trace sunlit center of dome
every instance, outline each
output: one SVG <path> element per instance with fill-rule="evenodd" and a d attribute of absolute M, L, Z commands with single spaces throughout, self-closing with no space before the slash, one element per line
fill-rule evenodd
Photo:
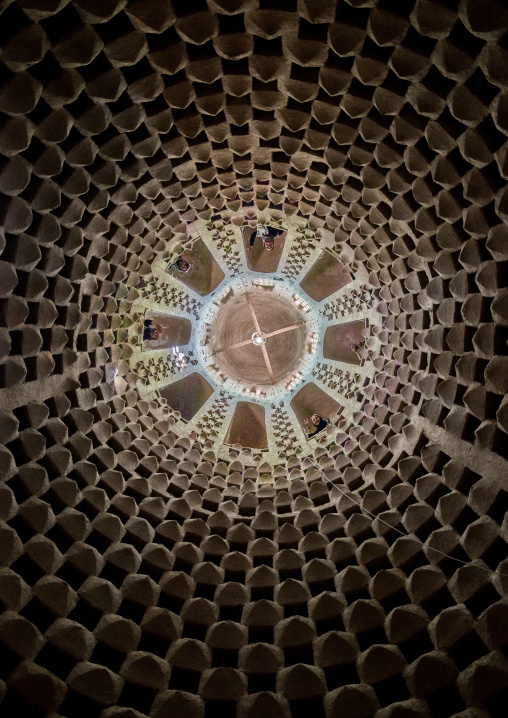
<path fill-rule="evenodd" d="M 264 285 L 239 279 L 228 284 L 217 297 L 212 298 L 202 313 L 202 322 L 199 330 L 203 340 L 198 353 L 198 359 L 212 380 L 229 391 L 241 394 L 254 392 L 261 401 L 285 394 L 310 371 L 314 359 L 312 338 L 318 335 L 322 320 L 310 307 L 301 305 L 299 296 L 290 282 L 279 281 Z"/>
<path fill-rule="evenodd" d="M 255 331 L 252 336 L 252 343 L 257 346 L 260 346 L 266 343 L 266 340 L 263 334 L 259 334 Z"/>

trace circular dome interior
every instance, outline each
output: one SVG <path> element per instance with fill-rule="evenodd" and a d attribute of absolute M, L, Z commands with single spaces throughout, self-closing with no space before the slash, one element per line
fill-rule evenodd
<path fill-rule="evenodd" d="M 507 410 L 508 10 L 502 0 L 285 0 L 7 0 L 0 4 L 0 474 L 0 714 L 33 718 L 305 718 L 504 718 L 508 701 Z M 258 346 L 226 347 L 283 328 Z M 268 252 L 256 229 L 270 227 L 275 245 Z M 315 433 L 308 421 L 314 413 L 324 422 Z"/>
<path fill-rule="evenodd" d="M 307 334 L 303 315 L 299 312 L 295 303 L 280 295 L 256 293 L 254 292 L 246 297 L 247 293 L 237 295 L 226 301 L 217 314 L 212 325 L 211 334 L 213 353 L 220 366 L 227 374 L 248 384 L 263 385 L 279 383 L 296 369 L 302 359 L 305 348 Z M 261 348 L 255 341 L 256 335 L 264 342 L 269 360 L 269 367 L 267 367 Z M 256 331 L 260 326 L 260 334 Z"/>

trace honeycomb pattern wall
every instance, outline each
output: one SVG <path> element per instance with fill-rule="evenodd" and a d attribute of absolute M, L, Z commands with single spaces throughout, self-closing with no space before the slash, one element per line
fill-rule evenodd
<path fill-rule="evenodd" d="M 0 368 L 0 714 L 6 718 L 305 718 L 505 718 L 508 702 L 508 440 L 508 228 L 508 7 L 500 0 L 92 0 L 6 0 L 0 4 Z M 235 445 L 220 459 L 214 434 L 227 402 L 212 402 L 197 431 L 186 432 L 159 392 L 143 393 L 146 369 L 171 374 L 168 362 L 131 366 L 130 328 L 139 320 L 132 303 L 155 293 L 168 306 L 179 302 L 193 321 L 199 309 L 186 290 L 180 296 L 154 281 L 154 269 L 197 218 L 211 224 L 234 272 L 239 272 L 236 249 L 221 229 L 258 218 L 299 227 L 283 275 L 297 278 L 314 247 L 332 247 L 363 288 L 326 307 L 334 323 L 357 309 L 360 295 L 382 316 L 371 376 L 361 386 L 352 373 L 336 381 L 357 400 L 352 418 L 337 417 L 319 440 L 304 446 L 287 440 L 285 412 L 276 412 L 280 454 L 275 462 Z M 107 381 L 107 366 L 117 368 L 120 382 Z"/>

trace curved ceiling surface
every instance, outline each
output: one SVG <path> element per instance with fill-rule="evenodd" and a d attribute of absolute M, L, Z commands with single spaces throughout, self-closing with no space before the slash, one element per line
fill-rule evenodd
<path fill-rule="evenodd" d="M 167 715 L 213 718 L 504 718 L 508 696 L 507 406 L 508 108 L 507 7 L 501 0 L 297 0 L 137 0 L 7 0 L 0 4 L 0 591 L 0 713 L 7 718 L 162 718 Z M 221 354 L 222 342 L 252 340 L 255 313 L 261 335 L 304 322 L 300 327 Z M 276 234 L 274 251 L 250 237 L 259 224 Z"/>

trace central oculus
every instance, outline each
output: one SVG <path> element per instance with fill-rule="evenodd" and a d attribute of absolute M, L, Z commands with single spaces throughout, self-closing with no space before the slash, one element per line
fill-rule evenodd
<path fill-rule="evenodd" d="M 211 352 L 214 365 L 224 374 L 246 386 L 278 385 L 297 369 L 304 357 L 308 330 L 306 326 L 305 319 L 297 304 L 288 296 L 279 292 L 276 287 L 261 287 L 234 292 L 222 303 L 211 324 Z"/>
<path fill-rule="evenodd" d="M 259 334 L 256 332 L 254 332 L 251 338 L 254 345 L 259 346 L 260 346 L 266 342 L 266 340 L 263 334 Z"/>

